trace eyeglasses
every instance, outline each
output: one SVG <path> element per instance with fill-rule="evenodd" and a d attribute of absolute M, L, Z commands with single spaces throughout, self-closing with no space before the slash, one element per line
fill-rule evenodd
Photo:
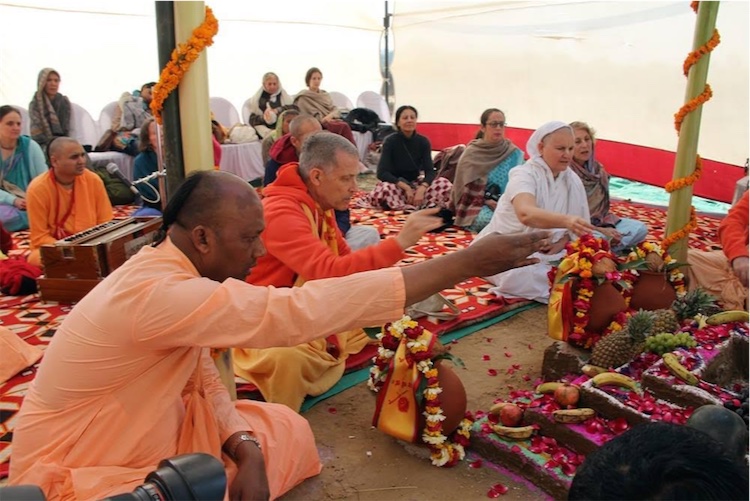
<path fill-rule="evenodd" d="M 493 128 L 501 128 L 505 127 L 506 123 L 507 122 L 501 121 L 497 122 L 489 122 L 485 125 L 488 127 Z"/>

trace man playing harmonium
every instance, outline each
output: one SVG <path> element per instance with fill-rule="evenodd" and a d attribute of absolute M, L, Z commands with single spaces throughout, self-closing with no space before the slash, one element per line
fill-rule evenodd
<path fill-rule="evenodd" d="M 30 255 L 27 261 L 37 266 L 41 266 L 40 247 L 46 244 L 51 244 L 62 238 L 87 229 L 112 219 L 113 211 L 103 183 L 99 176 L 86 168 L 87 158 L 82 146 L 77 140 L 67 137 L 57 137 L 48 145 L 48 152 L 50 167 L 49 171 L 35 178 L 29 186 L 27 192 L 27 207 L 30 229 Z"/>

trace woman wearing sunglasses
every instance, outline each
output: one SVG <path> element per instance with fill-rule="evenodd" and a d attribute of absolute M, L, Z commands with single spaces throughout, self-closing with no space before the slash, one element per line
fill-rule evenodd
<path fill-rule="evenodd" d="M 476 232 L 481 231 L 490 221 L 500 196 L 505 190 L 510 170 L 523 163 L 523 152 L 505 137 L 505 114 L 497 108 L 489 108 L 483 112 L 480 119 L 481 127 L 474 140 L 469 143 L 460 158 L 457 166 L 452 195 L 452 204 L 456 215 L 455 224 Z"/>

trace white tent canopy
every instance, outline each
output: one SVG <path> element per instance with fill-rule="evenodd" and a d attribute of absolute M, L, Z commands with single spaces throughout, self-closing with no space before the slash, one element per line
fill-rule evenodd
<path fill-rule="evenodd" d="M 420 110 L 420 121 L 475 124 L 483 108 L 500 107 L 513 126 L 531 129 L 550 119 L 587 121 L 597 129 L 601 138 L 670 150 L 677 146 L 672 117 L 684 100 L 685 83 L 681 64 L 692 46 L 695 16 L 687 2 L 501 1 L 497 2 L 390 0 L 396 54 L 392 64 L 397 104 L 412 104 Z M 262 73 L 275 70 L 288 92 L 295 93 L 304 87 L 304 72 L 311 66 L 319 66 L 324 74 L 323 89 L 345 93 L 353 102 L 363 90 L 380 91 L 379 49 L 385 4 L 380 0 L 310 2 L 282 0 L 267 3 L 215 0 L 208 3 L 219 20 L 221 29 L 208 53 L 210 95 L 228 98 L 237 108 L 258 89 Z M 33 0 L 0 3 L 3 35 L 0 45 L 0 103 L 27 106 L 35 89 L 38 70 L 51 66 L 62 74 L 61 92 L 94 115 L 123 92 L 158 78 L 154 3 L 137 0 L 126 3 L 72 0 L 65 2 Z M 749 5 L 743 2 L 721 2 L 717 24 L 723 41 L 711 56 L 709 80 L 715 96 L 704 108 L 699 152 L 706 158 L 742 165 L 748 155 Z"/>

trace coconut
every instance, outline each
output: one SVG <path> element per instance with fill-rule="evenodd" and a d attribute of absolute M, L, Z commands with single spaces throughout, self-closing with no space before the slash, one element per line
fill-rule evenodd
<path fill-rule="evenodd" d="M 662 272 L 664 269 L 664 261 L 662 257 L 658 253 L 654 252 L 650 252 L 645 256 L 645 261 L 650 271 L 658 272 Z"/>
<path fill-rule="evenodd" d="M 611 258 L 607 257 L 603 257 L 596 261 L 591 268 L 592 274 L 599 277 L 603 277 L 607 273 L 611 273 L 616 271 L 617 267 L 615 263 Z"/>

